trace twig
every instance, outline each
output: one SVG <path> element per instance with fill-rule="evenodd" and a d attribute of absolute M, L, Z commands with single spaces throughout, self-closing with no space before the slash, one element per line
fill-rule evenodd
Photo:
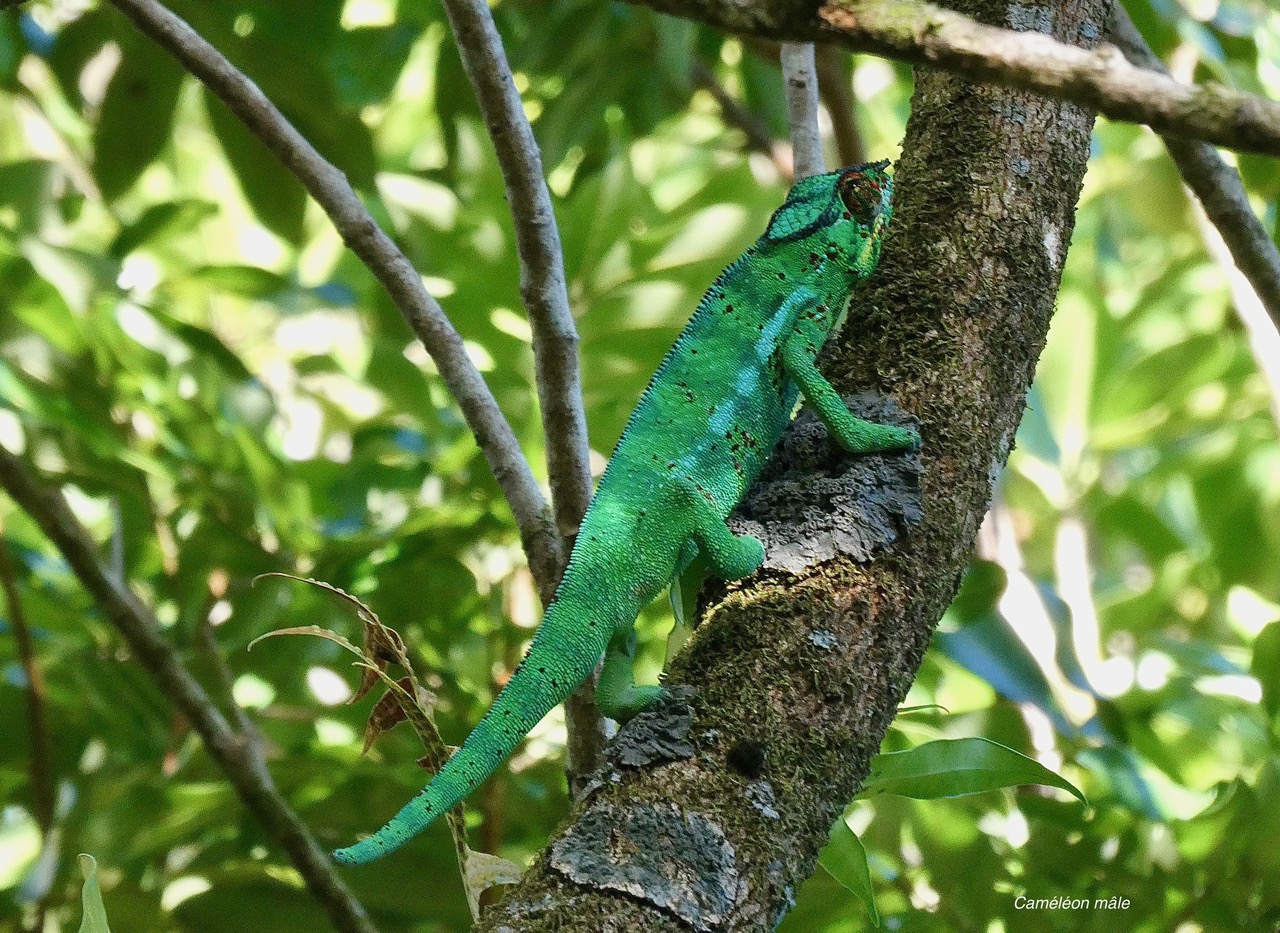
<path fill-rule="evenodd" d="M 50 846 L 55 813 L 56 783 L 51 761 L 51 737 L 46 716 L 47 690 L 42 670 L 37 657 L 32 636 L 19 595 L 17 579 L 7 540 L 0 527 L 0 584 L 6 595 L 9 617 L 26 683 L 26 699 L 30 752 L 28 771 L 34 817 L 43 837 L 43 845 Z M 48 888 L 40 894 L 29 929 L 43 932 L 48 904 Z"/>
<path fill-rule="evenodd" d="M 106 566 L 92 538 L 71 511 L 61 493 L 40 482 L 20 459 L 0 446 L 0 485 L 37 523 L 63 555 L 72 570 L 170 701 L 188 718 L 246 806 L 289 857 L 334 924 L 342 933 L 376 933 L 362 906 L 351 894 L 304 824 L 280 794 L 269 772 L 228 724 L 216 705 L 185 667 L 172 647 L 161 637 L 155 617 L 127 584 L 115 578 Z"/>
<path fill-rule="evenodd" d="M 971 18 L 920 0 L 844 0 L 819 7 L 811 19 L 801 15 L 802 5 L 781 0 L 629 0 L 683 17 L 697 19 L 728 31 L 792 41 L 836 41 L 854 50 L 957 73 L 972 79 L 1021 89 L 1059 100 L 1070 101 L 1117 120 L 1147 124 L 1159 132 L 1208 141 L 1232 149 L 1280 156 L 1280 103 L 1222 87 L 1190 85 L 1130 64 L 1111 46 L 1085 51 L 1038 32 L 1024 32 L 983 25 Z"/>
<path fill-rule="evenodd" d="M 818 83 L 815 66 L 813 45 L 808 43 L 783 43 L 780 53 L 789 126 L 795 165 L 795 177 L 799 179 L 822 173 L 825 169 L 818 115 L 819 108 Z"/>
<path fill-rule="evenodd" d="M 503 44 L 485 0 L 446 0 L 444 5 L 463 62 L 496 151 L 514 224 L 516 245 L 521 267 L 521 294 L 531 322 L 537 386 L 542 409 L 552 499 L 560 533 L 569 539 L 575 534 L 592 496 L 588 441 L 579 370 L 578 337 L 565 282 L 562 247 L 538 146 L 513 79 Z M 557 580 L 540 579 L 545 604 Z"/>
<path fill-rule="evenodd" d="M 343 239 L 384 286 L 405 319 L 434 360 L 442 378 L 454 396 L 512 510 L 535 576 L 551 578 L 562 561 L 561 546 L 549 509 L 514 434 L 479 371 L 469 359 L 463 341 L 433 297 L 426 291 L 419 273 L 370 214 L 342 172 L 325 160 L 281 113 L 259 88 L 183 20 L 155 0 L 110 0 L 115 7 L 182 64 L 231 109 L 256 136 L 275 153 L 324 210 Z"/>
<path fill-rule="evenodd" d="M 1251 208 L 1245 188 L 1237 171 L 1227 164 L 1211 144 L 1164 136 L 1164 142 L 1184 181 L 1197 197 L 1210 220 L 1220 233 L 1240 271 L 1249 281 L 1275 327 L 1280 329 L 1280 251 Z M 1118 3 L 1112 5 L 1111 17 L 1108 24 L 1110 37 L 1132 63 L 1147 69 L 1169 73 L 1167 67 L 1148 45 L 1123 7 Z"/>
<path fill-rule="evenodd" d="M 770 158 L 780 175 L 788 181 L 794 180 L 794 164 L 789 146 L 783 142 L 774 138 L 765 124 L 728 92 L 716 77 L 712 69 L 699 59 L 694 59 L 692 66 L 692 77 L 695 84 L 709 93 L 719 106 L 724 123 L 741 131 L 745 135 L 746 147 L 749 151 L 757 152 Z"/>
<path fill-rule="evenodd" d="M 848 55 L 842 50 L 825 45 L 815 47 L 815 61 L 817 72 L 820 98 L 831 120 L 833 133 L 840 165 L 849 166 L 867 161 L 866 149 L 854 113 L 856 103 L 843 60 Z"/>

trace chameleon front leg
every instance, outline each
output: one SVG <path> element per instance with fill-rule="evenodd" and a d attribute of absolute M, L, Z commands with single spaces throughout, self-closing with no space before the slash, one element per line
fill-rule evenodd
<path fill-rule="evenodd" d="M 632 624 L 614 634 L 607 648 L 596 690 L 596 704 L 600 712 L 605 716 L 619 722 L 626 722 L 664 696 L 668 692 L 658 685 L 637 685 L 634 680 L 634 661 L 636 649 L 636 635 Z"/>
<path fill-rule="evenodd" d="M 870 422 L 856 417 L 849 411 L 841 397 L 817 369 L 815 362 L 816 348 L 811 338 L 802 331 L 797 331 L 787 338 L 782 349 L 782 363 L 789 377 L 793 379 L 836 441 L 849 452 L 856 453 L 914 449 L 920 445 L 920 436 L 915 430 Z"/>

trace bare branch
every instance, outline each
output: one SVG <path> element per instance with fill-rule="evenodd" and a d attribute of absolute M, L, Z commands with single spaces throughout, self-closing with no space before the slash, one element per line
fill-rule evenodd
<path fill-rule="evenodd" d="M 699 59 L 695 59 L 692 65 L 692 76 L 694 83 L 709 93 L 719 106 L 723 122 L 728 126 L 738 129 L 744 134 L 747 150 L 768 156 L 781 176 L 789 181 L 794 180 L 794 166 L 791 151 L 785 143 L 774 138 L 767 126 L 740 102 L 729 93 L 716 77 L 712 69 Z"/>
<path fill-rule="evenodd" d="M 19 458 L 0 446 L 0 482 L 12 499 L 32 517 L 63 555 L 79 580 L 127 643 L 141 665 L 150 673 L 165 696 L 188 718 L 250 812 L 258 819 L 267 834 L 281 846 L 337 929 L 346 933 L 376 933 L 361 904 L 354 898 L 308 830 L 281 795 L 267 769 L 239 735 L 232 730 L 216 706 L 161 635 L 155 617 L 132 590 L 110 572 L 88 532 L 71 511 L 61 493 L 42 483 Z"/>
<path fill-rule="evenodd" d="M 1239 173 L 1225 162 L 1211 144 L 1166 136 L 1164 142 L 1185 183 L 1194 193 L 1225 242 L 1237 267 L 1249 281 L 1275 327 L 1280 329 L 1280 251 L 1253 211 Z M 1111 38 L 1133 64 L 1168 74 L 1167 67 L 1148 45 L 1122 6 L 1117 2 L 1113 7 L 1108 25 Z"/>
<path fill-rule="evenodd" d="M 229 107 L 257 137 L 275 153 L 325 211 L 344 240 L 383 285 L 405 319 L 434 360 L 442 378 L 456 400 L 512 510 L 535 577 L 554 577 L 562 559 L 561 548 L 546 502 L 510 426 L 484 380 L 468 356 L 463 341 L 436 300 L 426 291 L 419 273 L 370 214 L 342 172 L 324 159 L 247 76 L 180 18 L 155 0 L 110 0 L 139 29 L 163 47 Z"/>
<path fill-rule="evenodd" d="M 496 150 L 514 223 L 517 250 L 521 266 L 521 292 L 532 326 L 537 386 L 542 409 L 552 498 L 559 532 L 569 539 L 575 534 L 592 496 L 588 443 L 579 370 L 578 337 L 566 287 L 561 243 L 539 150 L 514 82 L 503 44 L 485 0 L 447 0 L 444 4 L 463 62 Z M 556 581 L 543 578 L 538 581 L 546 603 Z"/>
<path fill-rule="evenodd" d="M 835 41 L 852 49 L 954 72 L 976 80 L 1008 86 L 1075 103 L 1117 120 L 1147 124 L 1159 132 L 1207 141 L 1232 149 L 1280 156 L 1280 103 L 1222 87 L 1189 85 L 1160 74 L 1130 65 L 1116 49 L 1108 47 L 1091 50 L 1076 48 L 1038 32 L 1023 32 L 984 25 L 969 17 L 919 0 L 840 0 L 817 8 L 800 0 L 630 0 L 680 16 L 698 19 L 729 31 L 793 41 Z M 1086 30 L 1098 36 L 1104 24 L 1085 23 Z"/>
<path fill-rule="evenodd" d="M 796 179 L 823 173 L 825 166 L 818 116 L 819 106 L 819 95 L 813 45 L 809 43 L 783 43 L 780 55 Z"/>

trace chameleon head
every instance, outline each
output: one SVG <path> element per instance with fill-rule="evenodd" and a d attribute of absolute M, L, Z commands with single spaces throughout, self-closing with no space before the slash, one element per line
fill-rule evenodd
<path fill-rule="evenodd" d="M 890 162 L 886 160 L 850 167 L 800 180 L 793 187 L 785 203 L 775 212 L 765 233 L 765 240 L 775 244 L 790 243 L 819 234 L 829 245 L 838 247 L 847 259 L 851 271 L 860 276 L 866 276 L 876 264 L 884 231 L 891 215 L 892 177 L 886 172 Z"/>

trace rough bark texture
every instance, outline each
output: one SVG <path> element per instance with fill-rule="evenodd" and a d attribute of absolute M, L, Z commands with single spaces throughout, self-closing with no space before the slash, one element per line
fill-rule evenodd
<path fill-rule="evenodd" d="M 871 563 L 852 559 L 853 549 L 815 540 L 831 531 L 806 519 L 795 524 L 798 534 L 816 537 L 810 549 L 790 547 L 785 565 L 709 594 L 706 619 L 672 669 L 670 681 L 693 692 L 633 721 L 610 750 L 608 763 L 532 870 L 480 924 L 485 931 L 688 931 L 771 929 L 811 871 L 832 822 L 857 789 L 919 665 L 935 624 L 953 596 L 996 478 L 1008 454 L 1049 324 L 1087 156 L 1092 115 L 1076 107 L 921 69 L 901 163 L 894 225 L 877 279 L 827 360 L 827 371 L 841 390 L 890 396 L 919 421 L 925 442 L 918 480 L 922 509 L 913 515 L 911 464 L 881 465 L 884 482 L 852 481 L 878 493 L 880 523 L 907 533 L 878 535 Z M 1071 41 L 1103 31 L 1103 0 L 1066 0 L 1035 11 L 1035 24 Z M 993 25 L 1017 27 L 1027 22 L 1028 7 L 977 0 L 966 11 Z M 783 457 L 812 448 L 793 438 Z M 770 535 L 771 556 L 784 545 Z"/>

